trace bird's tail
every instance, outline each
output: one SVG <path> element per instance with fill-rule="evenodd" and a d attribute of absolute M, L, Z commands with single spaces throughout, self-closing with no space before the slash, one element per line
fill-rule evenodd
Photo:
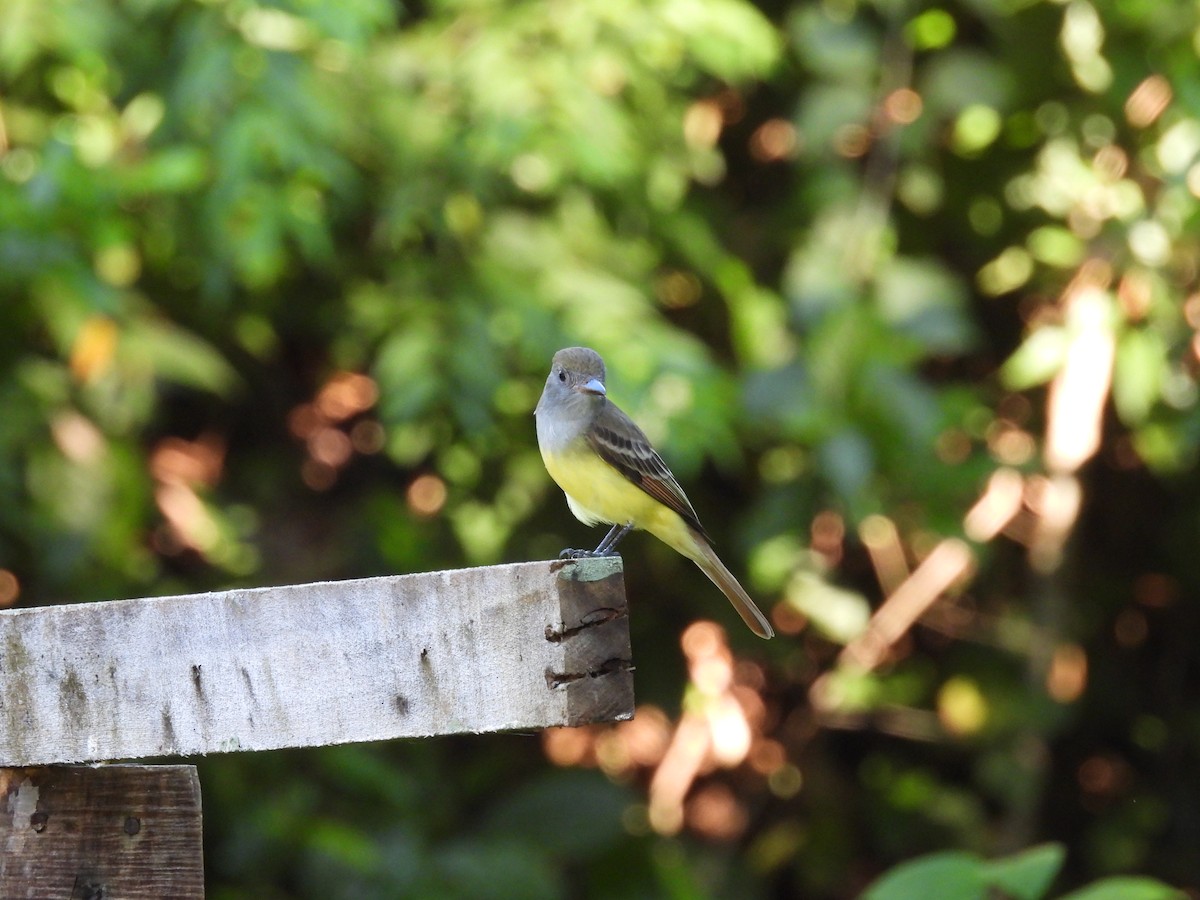
<path fill-rule="evenodd" d="M 749 628 L 757 635 L 765 639 L 773 638 L 774 632 L 767 619 L 735 578 L 721 561 L 707 541 L 700 535 L 693 532 L 691 536 L 697 553 L 689 555 L 704 573 L 726 596 Z"/>

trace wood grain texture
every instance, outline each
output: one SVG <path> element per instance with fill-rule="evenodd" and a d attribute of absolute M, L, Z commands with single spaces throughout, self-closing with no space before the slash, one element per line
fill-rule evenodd
<path fill-rule="evenodd" d="M 145 766 L 120 765 L 99 767 L 67 766 L 0 769 L 0 897 L 10 900 L 201 900 L 204 896 L 200 787 L 195 767 L 178 765 Z"/>
<path fill-rule="evenodd" d="M 628 624 L 619 557 L 569 562 L 536 562 L 421 574 L 0 612 L 0 766 L 20 766 L 271 749 L 455 733 L 540 728 L 631 717 L 633 704 Z"/>

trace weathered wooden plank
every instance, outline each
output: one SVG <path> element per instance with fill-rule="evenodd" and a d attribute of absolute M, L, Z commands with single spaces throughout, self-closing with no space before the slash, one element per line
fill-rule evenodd
<path fill-rule="evenodd" d="M 115 897 L 124 900 L 204 900 L 200 787 L 194 765 L 120 765 L 97 767 L 65 766 L 0 769 L 0 896 L 6 900 L 92 900 Z"/>
<path fill-rule="evenodd" d="M 537 728 L 630 717 L 633 703 L 628 626 L 620 561 L 617 557 L 566 563 L 537 562 L 429 573 L 0 612 L 0 766 L 19 766 L 270 749 L 454 733 Z"/>

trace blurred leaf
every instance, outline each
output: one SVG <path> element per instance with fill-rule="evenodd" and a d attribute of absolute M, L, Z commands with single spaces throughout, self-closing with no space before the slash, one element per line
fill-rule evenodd
<path fill-rule="evenodd" d="M 1095 882 L 1079 890 L 1064 895 L 1060 900 L 1183 900 L 1185 893 L 1152 878 L 1129 876 L 1120 876 L 1103 879 Z"/>
<path fill-rule="evenodd" d="M 807 617 L 822 633 L 835 642 L 842 644 L 848 643 L 864 631 L 870 618 L 871 610 L 865 598 L 861 594 L 831 584 L 817 574 L 803 571 L 797 573 L 788 584 L 785 593 L 788 602 Z"/>
<path fill-rule="evenodd" d="M 1011 72 L 1001 62 L 976 49 L 952 48 L 935 56 L 924 69 L 919 89 L 931 113 L 940 116 L 952 116 L 972 105 L 981 105 L 1000 110 L 1008 109 L 1013 88 Z"/>
<path fill-rule="evenodd" d="M 217 394 L 227 394 L 238 380 L 237 373 L 218 350 L 192 333 L 166 321 L 143 317 L 129 322 L 121 332 L 119 353 L 122 363 L 136 370 L 144 368 L 149 375 L 184 386 L 210 391 Z"/>
<path fill-rule="evenodd" d="M 897 433 L 902 437 L 905 455 L 911 459 L 915 453 L 919 453 L 933 441 L 940 415 L 935 394 L 927 384 L 904 369 L 878 362 L 867 364 L 861 376 L 862 387 L 866 389 L 862 405 L 874 412 L 887 429 L 880 428 L 882 443 Z"/>
<path fill-rule="evenodd" d="M 1043 226 L 1032 231 L 1026 239 L 1028 248 L 1035 259 L 1047 265 L 1065 269 L 1072 269 L 1079 264 L 1086 252 L 1086 245 L 1069 228 L 1056 226 Z"/>
<path fill-rule="evenodd" d="M 1061 844 L 1054 843 L 1037 846 L 1013 855 L 986 863 L 984 872 L 989 884 L 1014 900 L 1038 900 L 1044 896 L 1062 867 L 1067 852 Z"/>
<path fill-rule="evenodd" d="M 860 496 L 875 471 L 875 458 L 870 443 L 862 433 L 855 429 L 843 429 L 818 445 L 817 453 L 821 466 L 833 486 L 843 498 L 852 501 Z"/>
<path fill-rule="evenodd" d="M 800 436 L 813 433 L 824 420 L 823 411 L 813 399 L 806 368 L 797 362 L 778 369 L 751 373 L 746 379 L 743 400 L 748 416 L 772 423 L 773 428 L 785 434 Z"/>
<path fill-rule="evenodd" d="M 961 282 L 944 267 L 931 260 L 918 260 L 900 257 L 890 261 L 882 270 L 878 278 L 877 297 L 881 315 L 886 323 L 901 332 L 916 337 L 930 354 L 962 354 L 969 348 L 972 338 L 972 330 L 966 315 L 966 291 Z"/>
<path fill-rule="evenodd" d="M 174 194 L 185 193 L 199 188 L 209 175 L 208 155 L 200 147 L 184 146 L 175 146 L 158 151 L 121 172 L 118 185 L 122 193 L 133 197 L 151 194 Z"/>
<path fill-rule="evenodd" d="M 879 38 L 877 32 L 861 20 L 831 17 L 827 9 L 817 6 L 800 7 L 789 23 L 799 57 L 805 66 L 827 77 L 870 85 L 875 74 L 879 55 Z"/>
<path fill-rule="evenodd" d="M 898 865 L 871 885 L 860 896 L 860 900 L 928 900 L 933 897 L 960 900 L 986 900 L 989 886 L 983 874 L 983 862 L 971 854 L 953 851 L 929 855 Z"/>
<path fill-rule="evenodd" d="M 906 35 L 917 50 L 937 49 L 945 46 L 952 41 L 957 30 L 954 18 L 944 9 L 933 8 L 925 11 L 913 18 L 906 26 Z"/>
<path fill-rule="evenodd" d="M 870 89 L 865 85 L 861 87 L 842 84 L 818 84 L 809 88 L 798 107 L 797 124 L 802 133 L 808 136 L 816 150 L 832 154 L 835 139 L 845 126 L 859 124 L 869 119 L 872 100 Z M 835 259 L 828 262 L 836 264 Z"/>
<path fill-rule="evenodd" d="M 311 825 L 305 838 L 314 852 L 328 858 L 333 864 L 361 871 L 369 870 L 379 863 L 379 851 L 374 841 L 359 829 L 340 822 L 330 821 L 318 822 Z"/>
<path fill-rule="evenodd" d="M 691 38 L 691 49 L 702 65 L 720 78 L 730 81 L 765 75 L 778 57 L 780 40 L 772 24 L 754 7 L 732 0 L 667 0 L 660 13 L 668 21 L 685 26 Z"/>
<path fill-rule="evenodd" d="M 382 397 L 381 410 L 385 421 L 396 423 L 414 419 L 427 412 L 439 392 L 436 353 L 438 335 L 432 324 L 426 321 L 413 321 L 406 328 L 396 330 L 377 352 L 374 373 L 380 384 Z"/>
<path fill-rule="evenodd" d="M 538 779 L 527 783 L 493 806 L 481 824 L 482 834 L 495 838 L 523 836 L 546 852 L 566 859 L 582 861 L 606 852 L 625 835 L 621 823 L 622 813 L 632 800 L 630 795 L 595 772 L 573 771 L 551 771 Z"/>
<path fill-rule="evenodd" d="M 1042 325 L 1032 332 L 1002 366 L 1001 372 L 1005 385 L 1011 389 L 1022 390 L 1048 382 L 1058 373 L 1065 361 L 1070 335 L 1065 328 L 1058 326 Z"/>
<path fill-rule="evenodd" d="M 487 843 L 468 840 L 453 841 L 437 852 L 432 861 L 436 877 L 425 891 L 417 895 L 434 900 L 543 900 L 551 900 L 563 896 L 564 885 L 542 851 L 535 846 L 515 839 Z"/>
<path fill-rule="evenodd" d="M 1159 334 L 1149 329 L 1132 329 L 1121 334 L 1116 351 L 1112 388 L 1114 404 L 1123 422 L 1130 425 L 1138 425 L 1145 421 L 1161 394 L 1167 359 L 1167 349 Z"/>
<path fill-rule="evenodd" d="M 932 854 L 898 865 L 879 879 L 861 895 L 863 900 L 919 900 L 931 897 L 971 900 L 1001 894 L 1014 900 L 1038 900 L 1043 897 L 1062 865 L 1065 854 L 1064 848 L 1057 844 L 1046 844 L 1002 859 L 986 862 L 971 854 L 954 851 Z"/>

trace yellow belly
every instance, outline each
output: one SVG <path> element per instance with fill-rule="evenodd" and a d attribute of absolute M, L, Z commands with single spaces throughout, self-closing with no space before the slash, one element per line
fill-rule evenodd
<path fill-rule="evenodd" d="M 635 528 L 648 531 L 682 553 L 694 559 L 693 541 L 684 520 L 676 513 L 640 489 L 594 453 L 588 446 L 583 449 L 555 455 L 542 454 L 548 472 L 567 495 L 572 512 L 586 524 L 633 524 Z"/>

